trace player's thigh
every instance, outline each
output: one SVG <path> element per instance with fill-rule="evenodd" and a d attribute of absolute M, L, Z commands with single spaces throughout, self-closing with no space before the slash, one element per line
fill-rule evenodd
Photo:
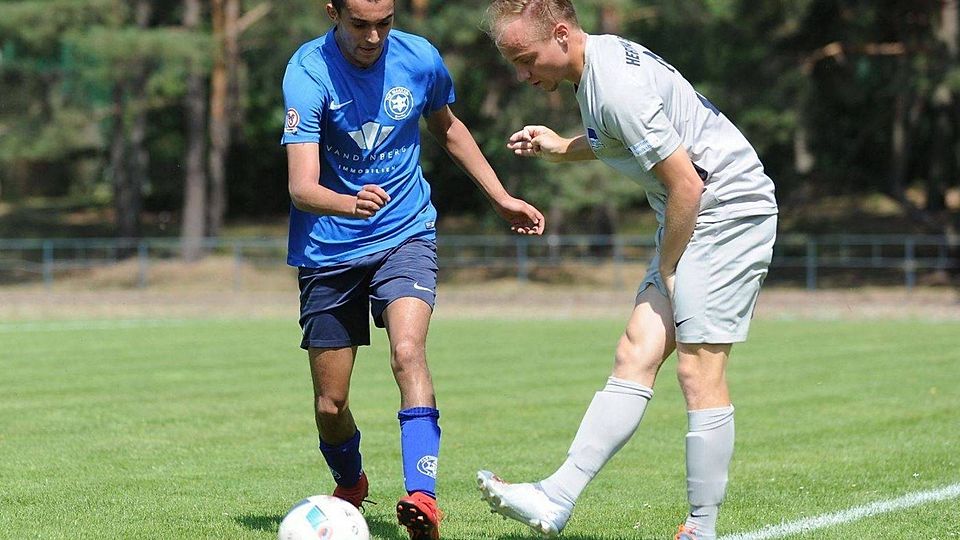
<path fill-rule="evenodd" d="M 393 356 L 421 356 L 425 354 L 426 341 L 432 310 L 430 306 L 418 297 L 401 297 L 390 303 L 383 312 L 383 317 Z"/>
<path fill-rule="evenodd" d="M 694 233 L 678 264 L 672 299 L 677 342 L 693 344 L 710 344 L 743 342 L 746 338 L 761 285 L 768 272 L 776 229 L 776 216 L 755 216 L 714 223 L 698 223 Z"/>
<path fill-rule="evenodd" d="M 645 282 L 637 296 L 634 309 L 618 344 L 613 376 L 636 381 L 651 387 L 662 362 L 674 351 L 675 344 L 670 302 L 657 287 Z"/>
<path fill-rule="evenodd" d="M 346 403 L 349 395 L 349 388 L 358 347 L 343 347 L 341 348 L 308 348 L 308 355 L 315 397 L 329 400 L 336 403 Z"/>
<path fill-rule="evenodd" d="M 437 276 L 438 270 L 436 245 L 433 240 L 413 238 L 390 251 L 373 274 L 370 287 L 371 313 L 377 327 L 387 327 L 391 336 L 397 335 L 410 324 L 412 333 L 420 333 L 425 337 L 430 316 L 436 301 Z M 387 326 L 386 317 L 390 317 L 394 320 Z M 400 299 L 405 300 L 396 306 L 392 306 Z"/>

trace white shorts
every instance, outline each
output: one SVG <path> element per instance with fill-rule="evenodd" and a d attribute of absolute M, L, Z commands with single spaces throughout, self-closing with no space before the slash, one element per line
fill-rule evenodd
<path fill-rule="evenodd" d="M 776 232 L 777 215 L 740 218 L 712 223 L 698 223 L 692 236 L 678 264 L 672 300 L 676 339 L 679 343 L 698 344 L 721 344 L 742 342 L 746 339 L 761 285 L 766 276 L 771 259 Z M 658 254 L 654 258 L 637 292 L 638 296 L 651 284 L 663 294 L 667 295 L 659 270 L 659 247 L 663 228 L 657 230 Z"/>

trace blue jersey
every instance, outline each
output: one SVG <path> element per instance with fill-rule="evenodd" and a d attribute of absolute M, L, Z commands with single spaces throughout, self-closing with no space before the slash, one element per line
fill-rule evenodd
<path fill-rule="evenodd" d="M 320 148 L 320 184 L 338 193 L 354 195 L 366 184 L 377 184 L 390 195 L 391 200 L 371 218 L 361 219 L 307 213 L 291 206 L 287 264 L 304 267 L 320 267 L 326 264 L 345 261 L 394 247 L 413 237 L 435 238 L 436 211 L 430 200 L 430 187 L 424 178 L 419 164 L 420 140 L 419 119 L 455 101 L 452 80 L 437 50 L 424 38 L 396 30 L 391 30 L 378 61 L 365 69 L 349 64 L 340 51 L 334 37 L 335 28 L 324 35 L 301 46 L 288 63 L 283 85 L 287 114 L 282 143 L 318 143 Z"/>

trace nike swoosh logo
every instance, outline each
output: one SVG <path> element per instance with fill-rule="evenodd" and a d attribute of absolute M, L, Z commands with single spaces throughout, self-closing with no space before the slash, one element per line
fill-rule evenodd
<path fill-rule="evenodd" d="M 345 102 L 339 103 L 330 103 L 329 108 L 329 110 L 334 111 L 338 110 L 352 103 L 355 100 L 350 100 Z"/>
<path fill-rule="evenodd" d="M 683 324 L 694 318 L 695 317 L 690 317 L 688 318 L 683 320 L 676 323 L 676 327 L 678 327 L 678 328 Z"/>
<path fill-rule="evenodd" d="M 432 293 L 434 293 L 434 291 L 428 288 L 421 286 L 420 286 L 418 282 L 413 283 L 413 288 L 417 290 L 424 291 Z"/>

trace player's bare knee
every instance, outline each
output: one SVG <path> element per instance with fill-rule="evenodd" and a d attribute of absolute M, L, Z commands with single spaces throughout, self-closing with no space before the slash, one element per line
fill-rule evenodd
<path fill-rule="evenodd" d="M 391 367 L 395 373 L 420 370 L 424 369 L 426 364 L 425 351 L 425 347 L 413 340 L 400 340 L 391 345 Z"/>
<path fill-rule="evenodd" d="M 694 362 L 686 362 L 680 361 L 677 368 L 677 378 L 682 390 L 688 401 L 696 401 L 697 397 L 714 395 L 725 387 L 725 380 L 722 370 L 713 369 L 712 366 L 704 366 Z"/>
<path fill-rule="evenodd" d="M 340 418 L 346 415 L 349 410 L 348 400 L 346 396 L 318 396 L 315 401 L 316 412 L 319 419 L 326 421 L 336 422 Z"/>
<path fill-rule="evenodd" d="M 679 383 L 685 394 L 701 392 L 705 387 L 710 385 L 709 378 L 705 372 L 694 362 L 687 362 L 679 361 L 677 368 L 677 378 Z"/>

